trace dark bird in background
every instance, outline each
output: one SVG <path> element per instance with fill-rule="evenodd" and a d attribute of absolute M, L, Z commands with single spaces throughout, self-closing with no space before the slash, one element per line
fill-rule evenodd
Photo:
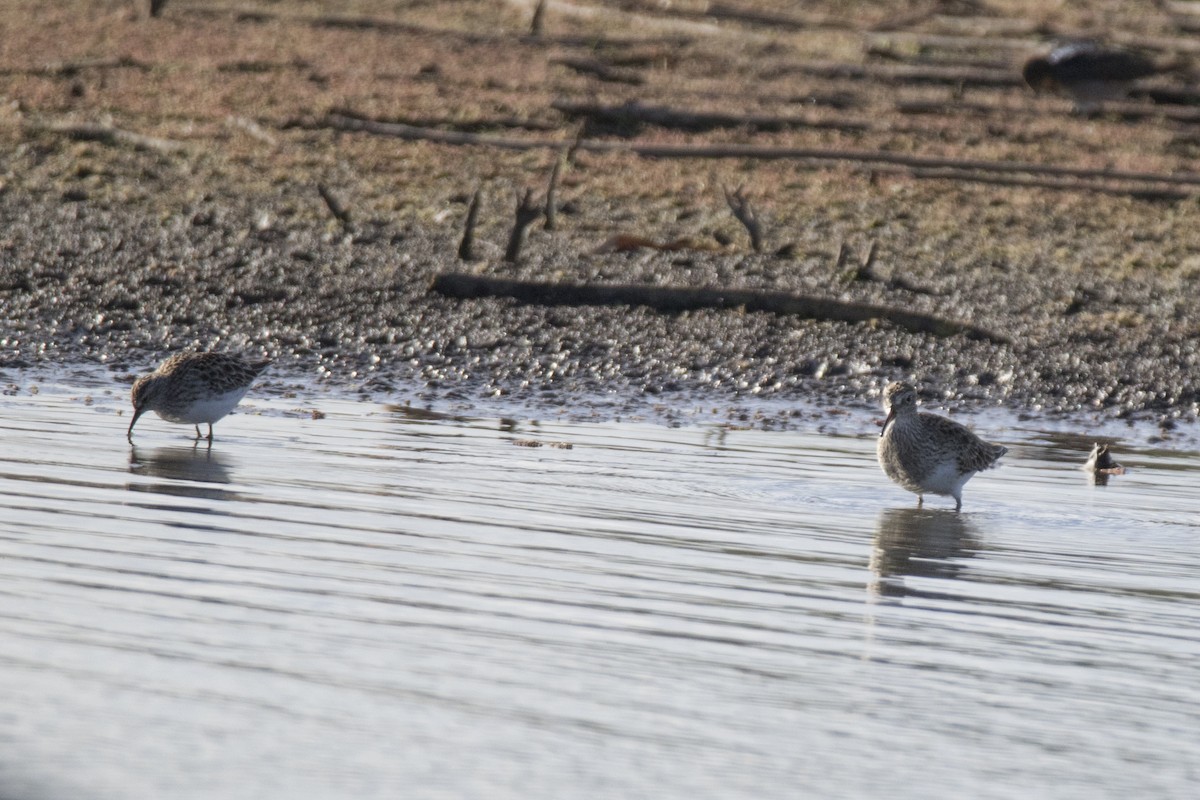
<path fill-rule="evenodd" d="M 1139 53 L 1102 46 L 1094 42 L 1084 41 L 1060 45 L 1045 55 L 1032 57 L 1026 61 L 1022 73 L 1025 83 L 1037 92 L 1053 92 L 1067 95 L 1072 99 L 1077 112 L 1086 113 L 1097 110 L 1104 101 L 1124 99 L 1135 81 L 1166 71 L 1151 59 Z"/>

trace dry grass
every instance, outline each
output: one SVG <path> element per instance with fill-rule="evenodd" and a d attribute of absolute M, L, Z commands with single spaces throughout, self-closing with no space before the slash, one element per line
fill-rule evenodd
<path fill-rule="evenodd" d="M 542 40 L 525 36 L 532 2 L 507 2 L 262 2 L 258 17 L 204 3 L 174 0 L 161 19 L 150 19 L 126 1 L 6 4 L 0 48 L 4 109 L 0 116 L 7 186 L 36 191 L 82 189 L 92 201 L 141 204 L 149 213 L 169 215 L 209 194 L 235 193 L 275 202 L 291 196 L 292 213 L 317 218 L 325 213 L 315 192 L 296 207 L 295 188 L 325 183 L 347 199 L 357 217 L 389 217 L 452 227 L 476 183 L 505 207 L 515 187 L 542 187 L 556 154 L 446 146 L 335 132 L 320 127 L 324 113 L 336 108 L 416 124 L 572 139 L 580 123 L 552 110 L 556 98 L 581 98 L 762 115 L 803 114 L 826 126 L 764 131 L 748 126 L 707 130 L 593 130 L 588 135 L 668 143 L 729 143 L 883 151 L 941 158 L 1029 162 L 1163 174 L 1197 171 L 1186 145 L 1189 126 L 1159 116 L 1076 118 L 1062 99 L 1032 97 L 1016 82 L 964 90 L 951 83 L 815 76 L 807 65 L 1004 68 L 1043 46 L 1045 28 L 1185 46 L 1189 19 L 1117 2 L 1080 7 L 1000 0 L 949 3 L 903 2 L 795 4 L 778 0 L 743 0 L 735 8 L 807 19 L 810 28 L 703 17 L 707 3 L 553 2 Z M 600 241 L 622 230 L 660 239 L 740 235 L 725 206 L 720 187 L 745 185 L 767 220 L 768 243 L 793 242 L 803 252 L 836 249 L 840 240 L 874 240 L 911 275 L 933 274 L 951 264 L 1002 263 L 1006 268 L 1102 270 L 1116 274 L 1194 266 L 1199 248 L 1194 202 L 1150 203 L 1117 194 L 986 185 L 843 164 L 740 160 L 650 160 L 623 154 L 586 153 L 564 175 L 562 198 L 583 210 L 572 221 L 574 234 Z M 109 120 L 119 127 L 188 144 L 186 155 L 168 157 L 31 132 L 21 122 L 32 119 Z M 562 65 L 565 56 L 593 58 L 643 76 L 641 86 L 605 82 Z M 875 56 L 863 49 L 873 26 L 896 27 L 891 45 Z M 937 110 L 914 115 L 901 109 L 918 100 Z M 339 25 L 331 17 L 372 20 L 381 24 Z M 1180 87 L 1179 77 L 1165 77 L 1159 84 Z M 87 65 L 124 58 L 124 65 Z"/>

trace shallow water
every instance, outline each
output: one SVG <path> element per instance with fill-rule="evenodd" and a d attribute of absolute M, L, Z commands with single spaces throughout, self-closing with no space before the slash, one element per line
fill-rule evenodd
<path fill-rule="evenodd" d="M 1131 471 L 1097 487 L 1079 469 L 1090 439 L 992 424 L 975 426 L 1013 449 L 1002 467 L 968 484 L 961 515 L 942 497 L 922 509 L 878 472 L 870 413 L 839 420 L 840 435 L 629 423 L 588 424 L 443 417 L 350 401 L 253 401 L 218 425 L 215 445 L 193 447 L 185 429 L 145 417 L 132 450 L 124 441 L 123 395 L 49 388 L 0 398 L 0 798 L 546 797 L 760 798 L 765 797 L 1190 797 L 1199 778 L 1200 526 L 1195 497 L 1200 454 L 1117 442 L 1115 453 Z"/>

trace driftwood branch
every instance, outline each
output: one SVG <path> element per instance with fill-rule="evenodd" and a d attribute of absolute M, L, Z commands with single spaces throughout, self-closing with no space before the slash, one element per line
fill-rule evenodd
<path fill-rule="evenodd" d="M 47 122 L 27 122 L 24 127 L 35 132 L 46 132 L 64 135 L 74 139 L 98 141 L 109 145 L 126 145 L 139 149 L 150 150 L 162 153 L 169 153 L 181 151 L 186 147 L 182 142 L 144 135 L 108 125 L 93 123 Z"/>
<path fill-rule="evenodd" d="M 126 68 L 131 68 L 149 72 L 151 66 L 128 56 L 96 58 L 54 62 L 33 67 L 7 68 L 0 68 L 0 75 L 26 75 L 56 77 L 72 77 L 86 70 L 102 70 Z"/>
<path fill-rule="evenodd" d="M 733 215 L 748 231 L 754 252 L 761 253 L 763 249 L 763 237 L 761 219 L 754 210 L 749 200 L 744 193 L 744 187 L 739 186 L 732 194 L 727 188 L 723 188 L 725 199 Z"/>
<path fill-rule="evenodd" d="M 676 312 L 706 308 L 744 308 L 747 312 L 759 311 L 836 321 L 853 322 L 884 320 L 909 331 L 944 336 L 960 334 L 973 338 L 999 343 L 1011 343 L 1007 338 L 973 324 L 893 307 L 849 302 L 795 293 L 749 289 L 728 289 L 630 284 L 589 284 L 517 280 L 454 272 L 438 274 L 430 289 L 446 296 L 465 299 L 484 297 L 510 297 L 526 303 L 550 305 L 622 305 L 645 306 L 664 312 Z"/>
<path fill-rule="evenodd" d="M 994 88 L 1019 86 L 1021 82 L 1020 76 L 1010 69 L 998 69 L 951 67 L 927 65 L 904 65 L 856 64 L 844 62 L 802 62 L 783 67 L 764 77 L 779 78 L 791 74 L 801 74 L 809 77 L 833 80 L 861 80 L 910 85 L 921 84 Z"/>
<path fill-rule="evenodd" d="M 1093 191 L 1174 199 L 1177 195 L 1163 189 L 1163 185 L 1200 187 L 1200 172 L 1144 172 L 1049 165 L 1026 162 L 942 158 L 885 151 L 810 148 L 736 144 L 682 145 L 587 139 L 581 139 L 573 145 L 573 150 L 585 152 L 626 152 L 649 158 L 725 158 L 858 163 L 877 169 L 884 165 L 898 168 L 915 177 L 990 183 L 1010 183 L 1070 191 Z M 561 149 L 565 142 L 558 138 L 516 138 L 431 129 L 378 121 L 341 114 L 329 114 L 325 120 L 325 125 L 341 130 L 360 131 L 412 140 L 430 141 L 455 145 L 476 145 L 518 150 Z M 1114 185 L 1108 182 L 1137 185 Z M 1190 196 L 1194 191 L 1177 196 Z"/>
<path fill-rule="evenodd" d="M 323 184 L 318 184 L 317 189 L 320 195 L 330 212 L 338 221 L 346 232 L 351 232 L 353 227 L 351 215 L 349 211 L 337 197 Z"/>
<path fill-rule="evenodd" d="M 557 99 L 551 102 L 551 107 L 565 115 L 628 128 L 647 124 L 670 129 L 700 132 L 714 129 L 751 127 L 760 131 L 780 131 L 801 128 L 859 131 L 870 130 L 877 126 L 860 120 L 824 119 L 801 115 L 771 115 L 678 109 L 666 106 L 646 104 L 636 100 L 620 104 L 605 104 Z"/>
<path fill-rule="evenodd" d="M 645 83 L 645 76 L 634 70 L 614 66 L 594 58 L 570 57 L 562 57 L 551 60 L 551 62 L 568 68 L 578 73 L 594 77 L 604 82 L 631 85 L 641 85 Z"/>
<path fill-rule="evenodd" d="M 819 14 L 803 14 L 794 12 L 776 13 L 746 9 L 741 7 L 719 3 L 708 3 L 703 10 L 691 12 L 681 8 L 675 13 L 681 16 L 695 15 L 715 19 L 768 27 L 773 30 L 787 29 L 794 30 L 812 30 L 821 28 L 847 30 L 855 30 L 856 22 L 852 19 Z"/>
<path fill-rule="evenodd" d="M 397 18 L 328 14 L 314 15 L 303 10 L 287 11 L 274 11 L 261 7 L 191 4 L 179 9 L 180 13 L 206 18 L 231 18 L 235 21 L 259 24 L 276 21 L 292 25 L 349 30 L 367 30 L 385 34 L 458 41 L 467 44 L 495 44 L 511 46 L 513 38 L 510 32 L 503 30 L 483 32 L 445 25 L 421 24 Z M 618 36 L 589 32 L 580 34 L 544 37 L 545 41 L 568 47 L 584 48 L 589 51 L 618 47 L 638 47 L 656 45 L 667 47 L 684 47 L 695 41 L 695 36 L 684 33 L 663 33 L 651 35 L 643 31 L 627 36 Z M 570 14 L 576 7 L 559 3 L 554 10 L 559 14 Z M 581 10 L 590 16 L 595 12 L 589 7 Z"/>
<path fill-rule="evenodd" d="M 482 199 L 482 186 L 475 190 L 469 205 L 462 238 L 458 250 L 458 258 L 467 261 L 475 260 L 474 245 L 478 214 Z"/>
<path fill-rule="evenodd" d="M 526 189 L 523 195 L 518 196 L 515 212 L 515 222 L 506 249 L 504 260 L 510 263 L 514 263 L 518 260 L 527 235 L 528 228 L 543 215 L 543 206 L 537 202 L 531 189 Z"/>

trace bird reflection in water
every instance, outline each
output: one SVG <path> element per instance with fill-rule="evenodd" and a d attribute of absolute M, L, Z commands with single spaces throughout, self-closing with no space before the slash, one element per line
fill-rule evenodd
<path fill-rule="evenodd" d="M 154 481 L 147 480 L 128 483 L 127 488 L 132 491 L 169 494 L 178 496 L 221 500 L 236 499 L 238 494 L 223 488 L 204 484 L 232 484 L 230 462 L 211 448 L 197 447 L 171 447 L 148 449 L 135 447 L 130 450 L 129 472 L 144 478 L 162 479 Z"/>
<path fill-rule="evenodd" d="M 958 513 L 941 509 L 893 508 L 882 511 L 878 521 L 870 562 L 872 577 L 868 588 L 873 597 L 899 598 L 912 596 L 937 597 L 939 593 L 916 590 L 905 584 L 908 577 L 955 579 L 964 567 L 962 561 L 978 551 L 980 543 L 971 525 Z"/>

